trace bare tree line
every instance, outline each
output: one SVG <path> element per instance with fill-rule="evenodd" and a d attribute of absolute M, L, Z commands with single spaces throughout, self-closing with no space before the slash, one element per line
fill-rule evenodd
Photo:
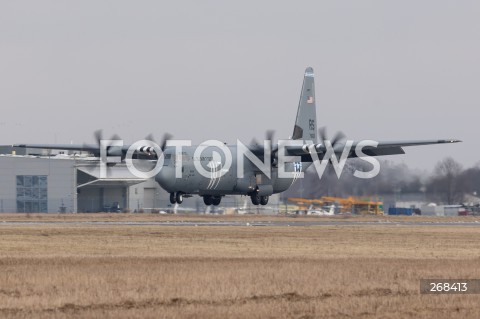
<path fill-rule="evenodd" d="M 346 166 L 339 179 L 332 166 L 328 165 L 320 181 L 313 166 L 308 169 L 303 180 L 299 180 L 296 184 L 283 194 L 283 198 L 292 197 L 317 198 L 324 196 L 346 197 L 351 196 L 379 196 L 400 193 L 421 193 L 429 201 L 441 204 L 459 204 L 464 202 L 466 194 L 477 196 L 477 191 L 480 195 L 480 163 L 472 167 L 464 169 L 462 165 L 451 157 L 447 157 L 437 162 L 432 171 L 428 172 L 409 168 L 406 164 L 393 162 L 386 160 L 380 160 L 381 167 L 380 172 L 376 177 L 369 179 L 360 179 L 353 176 L 354 170 L 367 171 L 371 170 L 371 165 L 364 161 L 357 159 L 347 160 Z"/>

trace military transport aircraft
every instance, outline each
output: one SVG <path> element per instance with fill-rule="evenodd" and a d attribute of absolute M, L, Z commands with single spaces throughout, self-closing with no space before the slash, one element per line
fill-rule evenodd
<path fill-rule="evenodd" d="M 316 166 L 318 162 L 338 164 L 337 157 L 346 158 L 358 157 L 374 165 L 373 156 L 404 154 L 403 146 L 412 146 L 461 142 L 457 140 L 427 140 L 413 141 L 409 140 L 384 142 L 344 141 L 344 134 L 338 134 L 331 140 L 326 139 L 324 129 L 317 130 L 316 105 L 314 90 L 314 76 L 313 69 L 309 67 L 305 72 L 293 133 L 290 139 L 280 141 L 274 145 L 271 141 L 274 133 L 268 130 L 266 140 L 262 146 L 257 143 L 252 145 L 245 145 L 238 141 L 236 145 L 225 145 L 218 141 L 208 141 L 198 146 L 192 146 L 184 141 L 177 143 L 166 133 L 160 147 L 148 139 L 142 140 L 130 145 L 125 145 L 115 137 L 110 140 L 103 140 L 99 131 L 96 132 L 97 145 L 45 144 L 19 144 L 14 146 L 18 147 L 86 151 L 100 157 L 100 163 L 107 162 L 109 157 L 113 157 L 132 165 L 132 159 L 156 161 L 159 168 L 153 175 L 160 186 L 170 193 L 170 202 L 181 204 L 184 198 L 195 194 L 203 197 L 205 205 L 219 205 L 224 195 L 249 195 L 254 205 L 267 205 L 270 195 L 287 190 L 313 162 Z"/>

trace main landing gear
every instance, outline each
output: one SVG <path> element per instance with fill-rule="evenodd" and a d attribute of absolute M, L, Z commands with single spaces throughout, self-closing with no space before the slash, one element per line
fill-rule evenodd
<path fill-rule="evenodd" d="M 250 195 L 251 199 L 253 205 L 259 205 L 259 204 L 263 205 L 267 205 L 269 200 L 269 196 L 261 196 L 256 192 Z"/>
<path fill-rule="evenodd" d="M 170 193 L 170 203 L 173 204 L 177 204 L 175 203 L 181 204 L 183 201 L 184 197 L 184 193 L 180 192 L 176 192 L 178 193 Z"/>
<path fill-rule="evenodd" d="M 203 200 L 205 204 L 205 205 L 209 206 L 210 205 L 218 206 L 221 202 L 221 196 L 217 196 L 205 195 L 203 196 Z"/>

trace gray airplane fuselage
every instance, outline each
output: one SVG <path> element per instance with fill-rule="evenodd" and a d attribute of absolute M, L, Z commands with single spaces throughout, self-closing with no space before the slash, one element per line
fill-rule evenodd
<path fill-rule="evenodd" d="M 192 146 L 182 148 L 181 156 L 175 154 L 175 147 L 166 147 L 164 154 L 164 163 L 160 172 L 156 175 L 155 179 L 163 189 L 171 193 L 175 193 L 180 192 L 188 194 L 211 195 L 248 195 L 255 191 L 265 196 L 285 191 L 291 186 L 299 172 L 304 170 L 309 163 L 302 163 L 301 167 L 297 162 L 296 173 L 294 163 L 285 163 L 285 170 L 290 177 L 279 178 L 278 173 L 278 168 L 272 165 L 270 169 L 270 178 L 248 159 L 244 157 L 243 166 L 243 176 L 237 174 L 238 165 L 237 154 L 237 148 L 234 146 L 227 146 L 230 151 L 232 160 L 230 167 L 222 172 L 223 176 L 219 176 L 221 171 L 211 172 L 205 176 L 201 174 L 195 165 L 196 162 L 208 171 L 208 164 L 212 162 L 214 157 L 215 151 L 221 159 L 218 162 L 219 166 L 223 167 L 226 160 L 226 155 L 211 147 L 206 148 L 200 156 L 195 156 L 195 151 L 198 147 Z M 181 170 L 176 177 L 176 169 L 181 164 Z"/>

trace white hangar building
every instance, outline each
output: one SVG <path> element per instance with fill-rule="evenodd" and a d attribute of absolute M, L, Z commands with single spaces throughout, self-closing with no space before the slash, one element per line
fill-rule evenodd
<path fill-rule="evenodd" d="M 148 180 L 137 177 L 130 173 L 125 164 L 118 164 L 107 168 L 107 178 L 101 178 L 97 159 L 75 156 L 60 155 L 53 156 L 9 155 L 0 155 L 0 212 L 80 212 L 131 211 L 150 210 L 154 208 L 164 208 L 169 206 L 168 195 L 152 178 Z"/>

